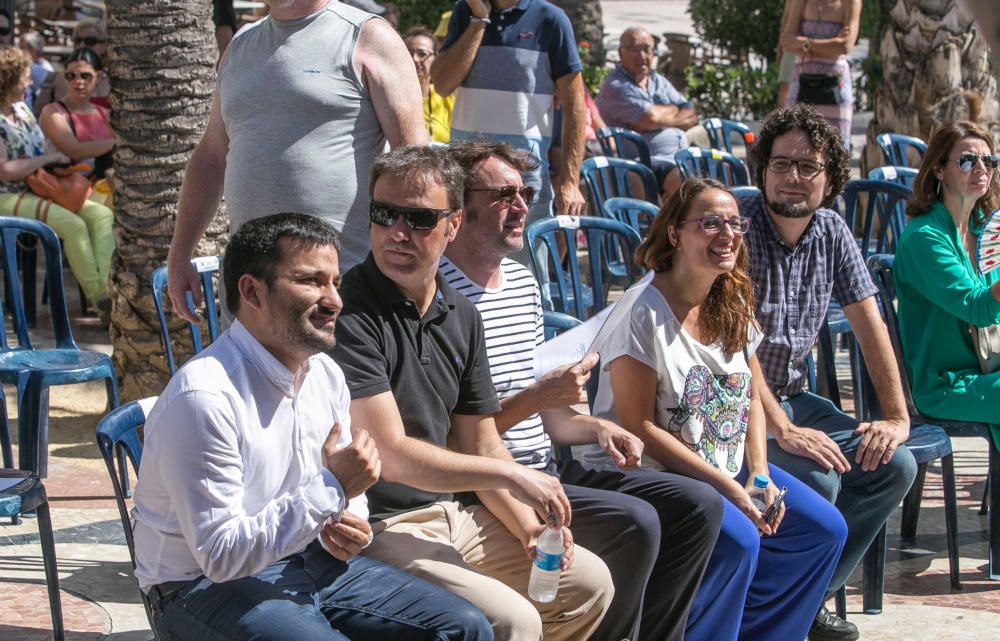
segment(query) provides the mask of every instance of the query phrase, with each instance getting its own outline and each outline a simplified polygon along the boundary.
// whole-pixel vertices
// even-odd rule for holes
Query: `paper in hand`
[[[976,259],[979,270],[984,275],[1000,266],[1000,207],[988,216],[976,245]]]

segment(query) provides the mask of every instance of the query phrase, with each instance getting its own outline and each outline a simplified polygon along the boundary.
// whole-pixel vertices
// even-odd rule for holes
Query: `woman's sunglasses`
[[[76,46],[85,45],[83,46],[92,47],[100,43],[106,42],[106,40],[94,36],[80,37],[73,37],[73,41]]]
[[[373,201],[370,205],[370,219],[372,223],[385,227],[392,227],[398,218],[402,216],[405,222],[410,229],[417,231],[427,231],[435,228],[440,218],[450,214],[455,210],[412,207],[398,207],[385,203]]]
[[[688,219],[677,223],[678,226],[690,223],[698,223],[701,228],[706,234],[713,235],[718,235],[722,231],[724,226],[728,224],[734,234],[741,235],[745,234],[750,228],[751,220],[749,217],[738,216],[728,219],[718,215],[709,215],[701,217]]]
[[[971,153],[962,153],[956,161],[960,169],[963,173],[967,173],[971,171],[975,165],[977,161],[982,161],[984,168],[988,171],[995,170],[998,166],[998,156],[990,154],[979,155]]]
[[[88,82],[94,79],[95,74],[90,72],[82,72],[78,73],[70,71],[66,71],[64,74],[66,80],[71,82],[77,79],[78,77],[84,81]]]

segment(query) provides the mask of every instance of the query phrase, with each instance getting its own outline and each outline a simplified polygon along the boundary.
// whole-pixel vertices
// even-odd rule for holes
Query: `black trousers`
[[[720,531],[723,509],[721,497],[717,491],[703,482],[674,474],[644,470],[630,471],[594,471],[570,460],[561,471],[560,476],[573,510],[572,531],[576,542],[599,556],[609,568],[614,582],[615,593],[611,606],[599,627],[591,637],[592,641],[619,641],[623,639],[650,641],[679,641],[683,639],[689,611]]]

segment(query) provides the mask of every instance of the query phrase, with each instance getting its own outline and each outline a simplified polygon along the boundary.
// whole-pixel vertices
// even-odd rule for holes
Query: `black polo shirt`
[[[365,261],[344,274],[339,291],[345,305],[336,323],[336,345],[331,355],[344,371],[352,399],[363,398],[389,391],[393,393],[408,436],[445,448],[452,414],[481,415],[498,412],[500,407],[490,374],[481,319],[473,304],[459,294],[438,274],[434,300],[422,319],[414,301],[406,298],[393,281],[382,274],[370,253]],[[452,494],[428,492],[404,485],[380,480],[367,493],[373,520],[453,499]]]

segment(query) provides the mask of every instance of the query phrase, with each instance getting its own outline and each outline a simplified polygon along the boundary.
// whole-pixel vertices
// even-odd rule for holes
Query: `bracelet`
[[[482,17],[471,15],[470,18],[470,22],[479,22],[485,25],[490,25],[491,21],[489,17]]]
[[[810,39],[806,39],[804,43],[802,44],[802,48],[805,53],[810,53],[812,50],[812,43]]]

